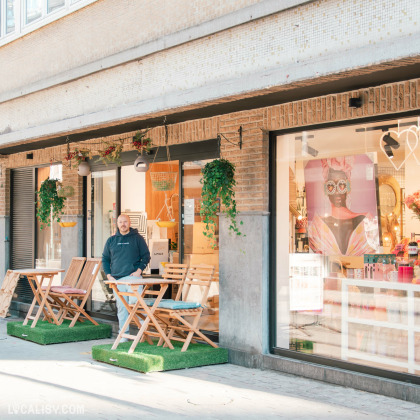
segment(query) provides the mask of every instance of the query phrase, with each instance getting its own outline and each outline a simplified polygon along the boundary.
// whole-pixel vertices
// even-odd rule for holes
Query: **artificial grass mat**
[[[13,336],[40,344],[52,344],[100,339],[106,338],[110,338],[112,334],[112,330],[110,324],[103,324],[95,325],[88,321],[82,323],[77,321],[73,328],[69,328],[70,321],[65,319],[61,325],[57,325],[43,321],[38,321],[35,328],[31,328],[32,321],[29,321],[27,325],[23,326],[23,322],[7,322],[7,333]]]
[[[111,350],[112,344],[96,345],[92,347],[92,356],[95,360],[122,367],[142,372],[164,371],[195,367],[207,365],[219,364],[228,362],[228,350],[221,348],[214,348],[208,345],[198,343],[190,344],[186,352],[181,352],[183,343],[173,342],[174,349],[172,350],[167,347],[153,345],[149,345],[147,342],[139,343],[132,354],[127,353],[133,341],[118,344],[117,349]]]

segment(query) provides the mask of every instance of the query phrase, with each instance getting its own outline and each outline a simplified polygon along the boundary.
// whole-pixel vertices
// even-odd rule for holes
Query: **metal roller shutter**
[[[34,268],[35,220],[35,170],[31,168],[17,169],[12,171],[11,219],[11,238],[12,242],[11,263],[11,268],[15,269]],[[18,296],[17,300],[22,302],[32,301],[33,297],[32,291],[26,279],[21,278],[18,283],[16,290]]]

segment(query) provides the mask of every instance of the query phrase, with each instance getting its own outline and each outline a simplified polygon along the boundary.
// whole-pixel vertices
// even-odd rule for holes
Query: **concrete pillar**
[[[219,341],[221,346],[227,348],[252,355],[259,355],[267,353],[269,349],[268,336],[268,316],[269,312],[268,303],[269,292],[268,287],[268,257],[268,230],[269,214],[265,212],[242,212],[238,220],[243,222],[239,229],[247,236],[240,236],[229,234],[228,221],[224,215],[220,217],[219,251],[220,283]]]

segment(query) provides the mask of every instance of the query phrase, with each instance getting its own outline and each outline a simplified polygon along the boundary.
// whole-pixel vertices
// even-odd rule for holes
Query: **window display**
[[[367,155],[357,155],[308,161],[304,169],[308,208],[309,227],[308,232],[310,248],[314,252],[330,255],[334,254],[339,255],[360,256],[367,252],[376,252],[379,248],[379,235],[377,214],[376,191],[373,163]],[[353,208],[360,212],[352,212]]]
[[[418,241],[420,237],[420,197],[418,183],[420,172],[419,117],[323,129],[281,135],[276,138],[276,183],[279,187],[276,196],[276,268],[277,300],[276,347],[378,368],[416,375],[420,375],[420,261],[418,257]],[[284,200],[285,186],[288,187],[289,204]],[[289,265],[283,263],[287,252]]]

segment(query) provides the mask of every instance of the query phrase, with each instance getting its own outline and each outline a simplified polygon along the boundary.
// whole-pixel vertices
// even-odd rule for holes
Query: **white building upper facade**
[[[125,122],[144,119],[151,115],[166,115],[177,110],[212,105],[252,95],[274,91],[305,82],[317,83],[350,72],[362,73],[370,67],[395,63],[418,63],[420,55],[420,2],[407,0],[395,1],[362,0],[276,1],[271,0],[193,1],[181,0],[149,1],[107,0],[87,1],[55,0],[65,5],[48,14],[49,1],[1,1],[0,88],[0,145],[8,145]],[[34,30],[30,30],[23,17],[32,3],[42,3],[42,15],[32,22]],[[9,3],[19,5],[15,20],[15,34],[9,33],[6,10]]]

